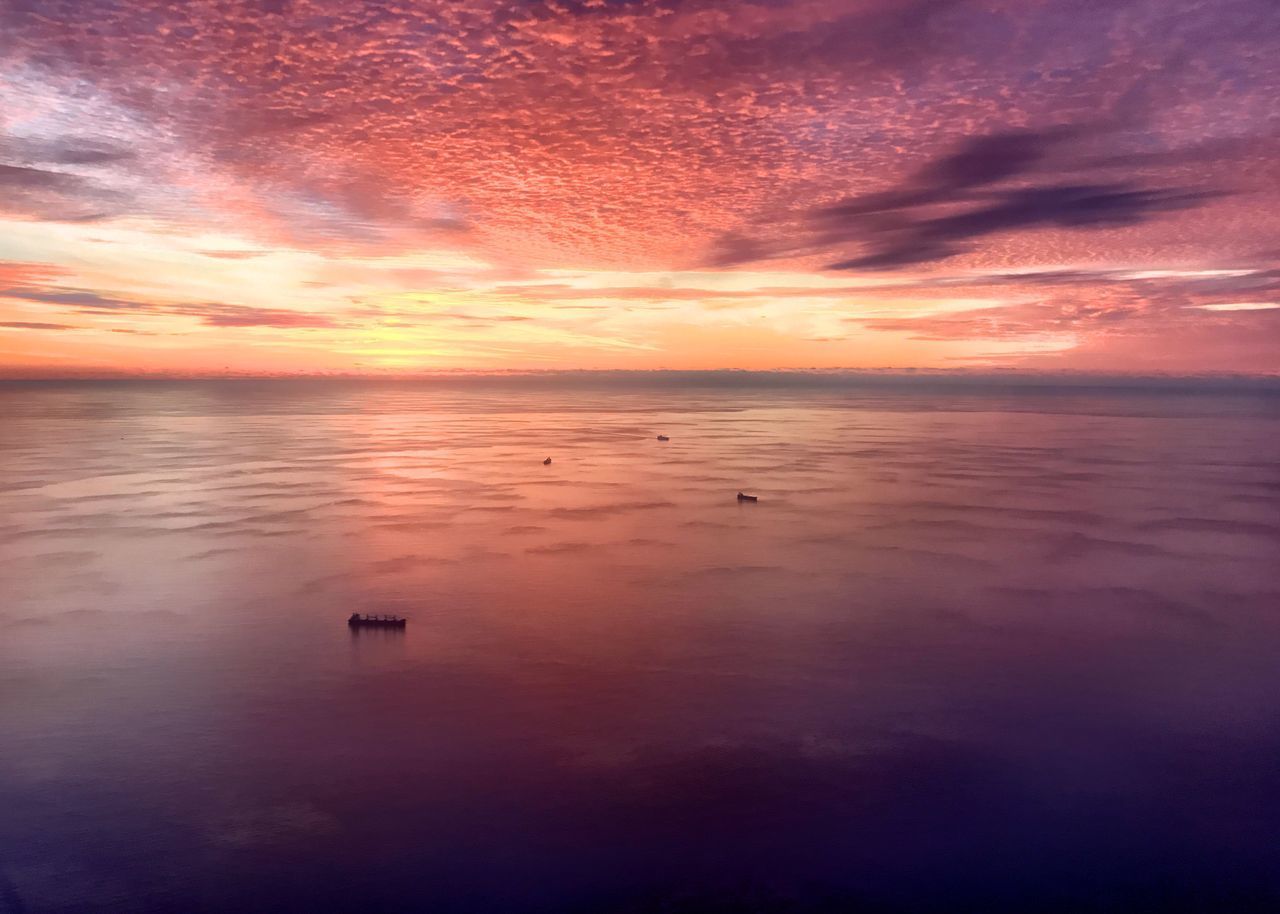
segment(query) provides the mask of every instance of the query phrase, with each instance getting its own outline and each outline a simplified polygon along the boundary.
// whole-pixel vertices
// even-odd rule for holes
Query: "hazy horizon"
[[[270,381],[348,381],[398,383],[511,383],[605,385],[713,386],[844,387],[891,385],[934,385],[941,390],[962,390],[986,387],[1151,389],[1173,391],[1280,391],[1280,375],[1222,371],[1197,373],[1112,373],[1089,371],[1044,372],[1013,369],[982,371],[970,369],[781,368],[760,370],[730,368],[716,369],[459,369],[412,373],[329,372],[325,373],[170,373],[0,374],[0,384],[59,383]]]

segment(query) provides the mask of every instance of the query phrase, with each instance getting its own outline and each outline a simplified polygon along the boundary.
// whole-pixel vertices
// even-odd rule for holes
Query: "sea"
[[[0,914],[47,912],[713,912],[1235,912],[1280,910],[1280,397],[1275,390],[926,383],[777,384],[755,376],[721,383],[688,382],[263,380],[0,382]],[[404,630],[350,628],[352,612],[403,615]]]

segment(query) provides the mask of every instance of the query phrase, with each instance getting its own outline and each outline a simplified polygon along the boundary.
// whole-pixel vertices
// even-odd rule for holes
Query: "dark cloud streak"
[[[120,210],[124,201],[120,194],[93,181],[78,175],[28,166],[0,163],[0,213],[9,213],[53,221],[96,221]]]
[[[1071,185],[1003,190],[990,193],[991,204],[934,218],[907,218],[897,226],[874,227],[859,219],[825,218],[823,236],[870,246],[870,253],[830,264],[829,270],[887,269],[942,260],[969,251],[969,242],[1001,232],[1049,227],[1081,229],[1135,225],[1147,221],[1159,213],[1196,206],[1216,195],[1212,192],[1169,189],[1145,189],[1125,184],[1103,185]]]
[[[991,235],[1049,227],[1082,230],[1138,225],[1165,213],[1199,206],[1224,193],[1218,190],[1175,187],[1149,187],[1132,180],[1025,185],[1045,170],[1046,162],[1056,157],[1055,170],[1059,175],[1122,164],[1122,158],[1091,162],[1064,155],[1063,144],[1091,133],[1094,128],[1057,126],[1038,131],[1003,132],[968,139],[953,151],[923,166],[893,189],[856,196],[781,218],[782,237],[771,241],[739,232],[722,235],[711,261],[717,265],[732,265],[776,257],[813,255],[853,246],[861,253],[829,263],[831,270],[888,270],[937,262],[970,252],[977,241]]]
[[[27,287],[0,288],[0,299],[5,298],[73,308],[80,314],[91,315],[113,312],[175,315],[197,319],[206,326],[227,328],[268,327],[287,329],[333,329],[344,325],[330,315],[283,308],[266,308],[211,302],[151,302],[115,297],[84,289],[49,290]]]

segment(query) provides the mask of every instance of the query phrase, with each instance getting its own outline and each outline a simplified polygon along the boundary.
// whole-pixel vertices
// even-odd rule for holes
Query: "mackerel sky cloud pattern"
[[[0,0],[0,370],[10,374],[199,372],[411,372],[458,368],[952,367],[1278,373],[1280,240],[1280,21],[1270,0],[780,0],[776,2],[449,2]]]

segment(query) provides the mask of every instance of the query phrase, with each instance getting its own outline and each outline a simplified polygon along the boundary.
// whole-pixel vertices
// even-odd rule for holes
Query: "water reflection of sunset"
[[[588,896],[722,897],[762,870],[786,893],[891,902],[984,897],[1013,872],[1037,899],[1073,894],[1004,844],[1052,837],[1056,855],[1136,899],[1176,878],[1208,892],[1225,871],[1261,880],[1275,849],[1251,840],[1246,809],[1280,789],[1259,733],[1277,690],[1271,617],[1275,533],[1265,498],[1272,438],[1266,398],[1246,394],[958,390],[725,388],[639,389],[246,381],[6,386],[0,628],[0,666],[19,701],[0,701],[0,845],[18,890],[44,908],[83,909],[108,877],[140,908],[180,893],[220,910],[360,896],[369,904],[458,897],[463,910],[545,911]],[[403,614],[405,630],[350,630],[351,612]],[[1180,839],[1147,856],[1144,839],[1174,808]],[[1172,802],[1191,779],[1211,800],[1189,808]],[[1228,868],[1216,850],[1223,829],[1240,834]],[[1135,780],[1135,759],[1154,759],[1163,775]],[[1095,866],[1099,845],[1125,872]],[[904,878],[925,864],[935,879]],[[636,855],[650,862],[635,883]]]

